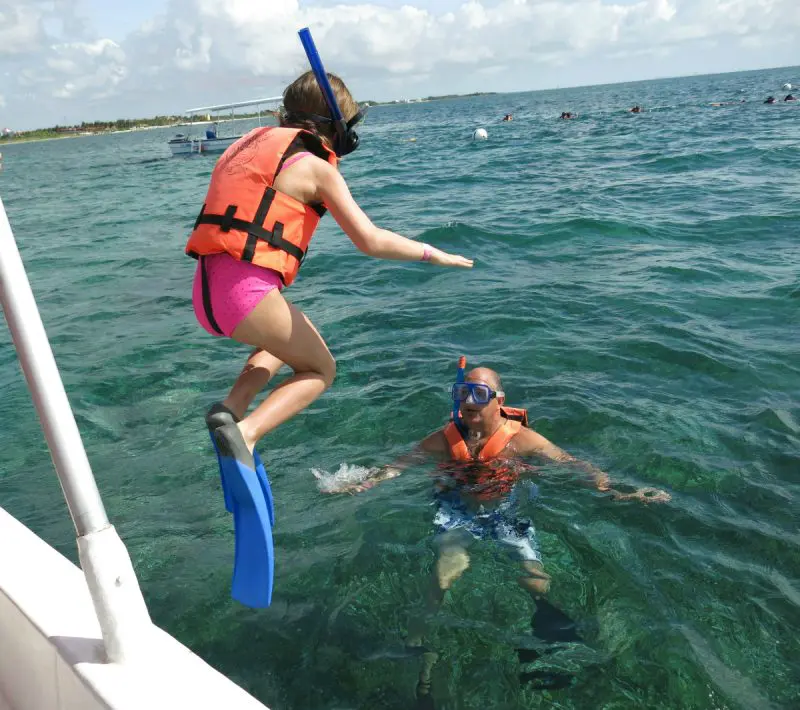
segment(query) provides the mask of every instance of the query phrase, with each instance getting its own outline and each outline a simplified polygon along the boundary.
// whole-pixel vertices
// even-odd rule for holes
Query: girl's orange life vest
[[[498,456],[523,426],[528,426],[527,410],[509,407],[501,407],[501,414],[506,420],[503,424],[487,441],[474,460],[461,433],[455,423],[451,421],[444,429],[444,433],[450,448],[451,459],[455,461],[488,461]]]
[[[227,253],[237,259],[277,271],[286,287],[294,281],[314,232],[326,209],[321,205],[309,205],[274,189],[274,180],[282,167],[288,150],[298,141],[302,148],[336,166],[338,158],[316,135],[302,129],[275,127],[261,127],[249,132],[226,149],[213,170],[207,196],[185,249],[186,253],[195,258],[218,253]]]

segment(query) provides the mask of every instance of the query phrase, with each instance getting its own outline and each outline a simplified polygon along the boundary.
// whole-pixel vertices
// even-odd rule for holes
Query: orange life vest
[[[509,407],[501,407],[501,413],[505,420],[503,424],[487,441],[474,460],[461,433],[455,423],[451,421],[444,429],[444,433],[450,448],[451,459],[457,461],[488,461],[498,456],[523,426],[528,426],[527,410]]]
[[[308,205],[273,188],[274,181],[282,166],[288,150],[297,141],[307,150],[333,165],[338,164],[336,154],[327,148],[317,136],[303,129],[271,127],[260,127],[249,132],[226,149],[213,170],[206,198],[185,249],[186,253],[195,258],[218,253],[227,253],[237,259],[276,271],[287,287],[294,281],[314,232],[326,209],[321,205]]]

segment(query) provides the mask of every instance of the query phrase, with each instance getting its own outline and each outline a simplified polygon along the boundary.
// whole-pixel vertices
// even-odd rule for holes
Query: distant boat
[[[196,153],[221,153],[240,138],[242,134],[227,136],[218,136],[219,122],[213,122],[206,130],[203,137],[195,137],[182,133],[177,134],[171,139],[167,143],[172,155],[186,155]],[[209,114],[230,109],[233,120],[235,109],[250,106],[259,106],[264,104],[281,102],[283,96],[277,96],[228,104],[188,109],[185,113],[190,114],[202,113]],[[260,108],[258,114],[259,125],[263,125]]]

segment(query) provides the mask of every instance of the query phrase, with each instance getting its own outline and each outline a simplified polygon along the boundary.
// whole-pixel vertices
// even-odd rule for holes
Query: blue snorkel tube
[[[457,428],[464,438],[466,438],[467,430],[461,420],[459,415],[460,405],[459,401],[453,398],[453,421]],[[456,384],[460,384],[465,382],[466,357],[462,355],[459,359],[456,380]]]
[[[302,28],[298,33],[313,72],[322,92],[330,112],[330,118],[316,116],[315,118],[333,124],[336,132],[334,144],[334,150],[339,157],[351,153],[358,147],[359,139],[353,127],[364,116],[360,111],[348,121],[344,119],[318,52],[310,32],[309,28]]]
[[[343,117],[339,107],[320,57],[317,50],[310,32],[309,28],[304,28],[298,32],[312,70],[322,91],[331,113],[331,118],[335,121],[342,121]]]

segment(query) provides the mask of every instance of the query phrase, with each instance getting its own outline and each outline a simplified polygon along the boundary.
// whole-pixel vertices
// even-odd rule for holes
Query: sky
[[[519,91],[795,65],[800,64],[800,12],[798,0],[118,0],[0,0],[0,126],[19,130],[92,121],[183,113],[188,108],[279,95],[289,82],[308,67],[296,31],[309,25],[327,70],[343,77],[357,100],[386,100],[478,91]]]

